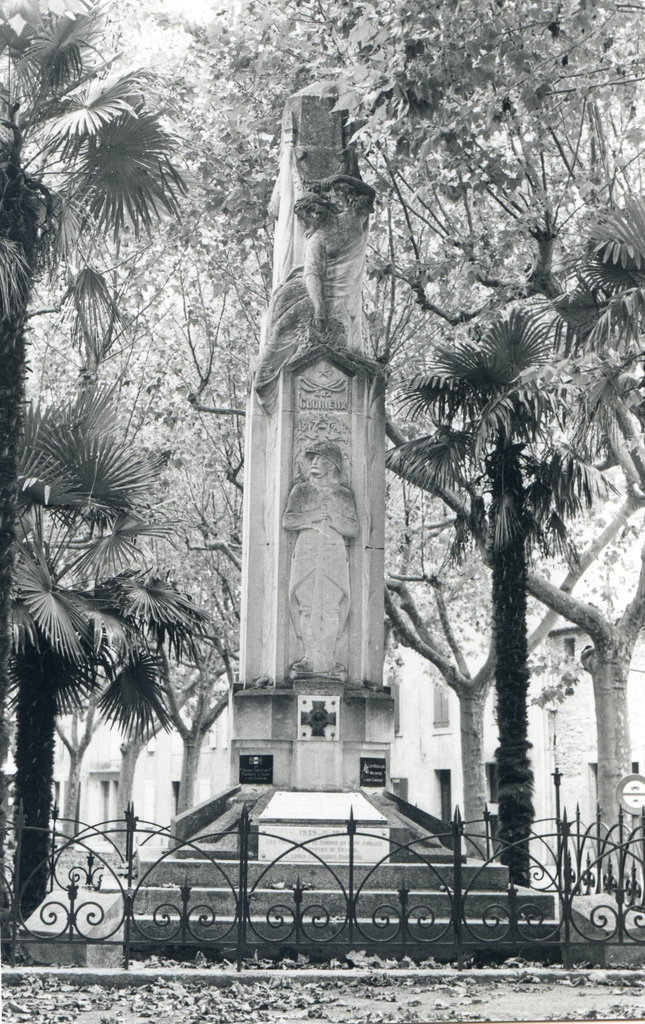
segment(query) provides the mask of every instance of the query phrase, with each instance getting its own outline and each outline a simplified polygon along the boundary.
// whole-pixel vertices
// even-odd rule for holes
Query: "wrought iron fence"
[[[207,950],[237,961],[238,970],[246,957],[299,951],[333,957],[357,947],[391,955],[463,961],[476,950],[561,955],[566,963],[599,957],[609,947],[645,947],[645,814],[628,822],[622,814],[613,826],[604,825],[599,813],[590,825],[583,825],[578,811],[571,821],[566,814],[534,823],[529,842],[530,885],[513,885],[500,861],[506,845],[492,835],[489,814],[475,822],[462,822],[458,808],[438,847],[429,848],[427,838],[398,841],[391,836],[380,840],[350,817],[341,833],[336,830],[298,842],[261,828],[243,809],[237,826],[189,840],[178,838],[169,829],[137,819],[131,806],[122,820],[80,826],[73,837],[65,832],[73,824],[54,817],[48,837],[48,858],[24,878],[23,852],[35,833],[19,812],[13,827],[8,869],[1,880],[5,945],[13,964],[22,945],[38,960],[38,946],[47,946],[51,960],[62,947],[77,944],[119,948],[126,968],[139,949]],[[41,888],[39,906],[30,913],[36,881]],[[278,843],[277,855],[267,853],[267,843]]]

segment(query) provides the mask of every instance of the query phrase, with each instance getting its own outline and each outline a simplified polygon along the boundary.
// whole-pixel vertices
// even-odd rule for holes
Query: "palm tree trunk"
[[[15,247],[15,259],[9,261],[4,254],[5,265],[2,269],[4,284],[0,298],[0,628],[0,864],[3,856],[6,808],[6,779],[1,767],[5,762],[9,746],[8,726],[6,721],[11,645],[9,618],[15,548],[18,443],[23,415],[26,350],[25,321],[37,256],[39,236],[39,206],[37,193],[42,192],[24,173],[21,166],[21,134],[17,124],[7,125],[0,151],[0,238]],[[13,119],[17,105],[8,112]]]
[[[500,445],[491,461],[490,473],[493,493],[492,530],[494,539],[492,547],[492,610],[496,662],[495,673],[499,746],[496,752],[499,794],[499,838],[505,843],[499,858],[509,867],[511,881],[520,885],[529,885],[529,859],[528,838],[534,816],[532,799],[533,775],[529,758],[527,698],[530,675],[528,669],[528,645],[526,615],[527,603],[526,587],[527,565],[525,534],[524,490],[521,469],[516,454],[507,446]],[[500,507],[505,514],[506,530],[500,531]],[[509,499],[513,505],[509,515]]]
[[[21,324],[3,319],[0,323],[0,449],[0,864],[3,858],[7,810],[7,780],[2,768],[6,761],[10,740],[7,716],[7,699],[9,687],[9,665],[11,649],[9,618],[14,559],[17,480],[17,456],[24,397],[25,336]]]
[[[42,901],[46,892],[49,845],[49,825],[52,802],[52,790],[54,767],[56,705],[56,686],[49,677],[50,668],[55,678],[57,665],[49,663],[55,660],[50,651],[41,652],[28,643],[25,650],[16,655],[16,669],[20,682],[17,705],[17,731],[15,788],[17,805],[22,803],[27,831],[23,839],[20,872],[23,891],[22,910],[27,915]]]

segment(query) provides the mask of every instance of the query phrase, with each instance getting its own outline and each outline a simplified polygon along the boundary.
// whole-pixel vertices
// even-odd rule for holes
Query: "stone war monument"
[[[375,191],[362,179],[334,86],[320,82],[287,99],[283,114],[281,161],[272,204],[276,219],[274,284],[259,355],[251,377],[246,422],[240,676],[231,693],[231,776],[226,789],[171,820],[168,849],[161,855],[147,839],[137,849],[137,929],[146,944],[156,936],[167,941],[229,946],[237,935],[239,961],[245,941],[270,952],[286,942],[320,950],[320,941],[353,941],[353,924],[380,932],[389,921],[394,893],[404,902],[414,890],[419,927],[433,924],[437,899],[448,917],[446,890],[430,892],[435,872],[428,865],[455,862],[447,825],[389,792],[389,757],[394,734],[394,701],[383,684],[385,378],[381,365],[372,358],[361,305],[364,264]],[[120,882],[109,891],[82,897],[97,912],[80,919],[87,930],[65,956],[79,963],[91,963],[101,935],[122,937],[123,887]],[[34,913],[24,937],[30,954],[46,962],[61,956],[53,940],[57,918],[47,910],[52,900],[76,919],[78,908],[55,892]],[[499,868],[494,897],[507,885],[506,869]],[[183,910],[165,890],[179,885]],[[304,887],[319,893],[301,909]],[[193,887],[201,901],[187,909]],[[356,890],[355,867],[364,871]]]
[[[366,777],[385,787],[388,777],[389,744],[393,736],[393,701],[383,688],[384,484],[384,373],[370,354],[362,307],[362,283],[374,190],[362,181],[343,112],[335,111],[337,95],[333,85],[319,83],[289,98],[284,109],[280,168],[271,205],[276,221],[273,292],[248,400],[246,445],[240,686],[233,698],[233,781],[251,781],[262,764],[274,787],[291,790],[346,791],[359,788]]]
[[[261,864],[347,863],[349,818],[359,827],[352,853],[357,864],[402,857],[390,853],[390,844],[416,838],[439,860],[448,854],[419,821],[420,812],[388,792],[390,747],[394,734],[394,701],[383,684],[385,377],[381,365],[371,357],[362,304],[364,264],[375,191],[362,180],[345,113],[336,110],[337,90],[328,83],[318,83],[288,98],[283,112],[280,168],[271,205],[276,220],[273,291],[265,319],[260,351],[251,375],[246,421],[240,675],[231,695],[231,775],[229,789],[175,818],[170,829],[179,840],[190,838],[215,856],[235,855],[236,834],[214,839],[215,831],[235,828],[245,806],[252,824],[254,858]]]

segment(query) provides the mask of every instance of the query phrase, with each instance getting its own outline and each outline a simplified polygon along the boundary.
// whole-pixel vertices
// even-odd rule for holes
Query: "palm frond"
[[[553,301],[552,307],[557,314],[554,329],[554,347],[558,350],[563,349],[566,356],[576,351],[585,344],[596,324],[603,306],[599,299],[596,289],[592,287],[589,281],[582,277],[574,291],[559,297]]]
[[[39,403],[32,402],[27,406],[24,424],[25,447],[46,449],[51,438],[55,438],[62,432],[81,429],[89,433],[116,432],[117,424],[115,397],[112,389],[88,388],[80,388],[74,392],[70,399],[44,407]]]
[[[524,459],[525,471],[529,479],[525,493],[526,503],[536,522],[543,526],[554,514],[561,519],[571,519],[591,508],[596,499],[605,499],[618,492],[602,472],[590,464],[569,446],[562,445],[545,451],[540,457],[528,456]]]
[[[488,444],[501,436],[509,440],[514,437],[523,442],[533,442],[539,439],[549,424],[557,421],[560,414],[559,404],[556,396],[542,386],[542,382],[538,380],[512,388],[493,397],[482,411],[477,430],[475,457],[480,459]]]
[[[493,546],[496,551],[501,551],[517,543],[518,539],[523,541],[525,533],[524,525],[518,517],[515,495],[508,491],[504,491],[490,504],[489,517],[492,524],[492,536]]]
[[[551,353],[551,325],[541,316],[515,309],[508,316],[495,322],[488,330],[479,343],[469,340],[437,347],[429,371],[413,380],[402,388],[402,400],[414,416],[429,412],[438,422],[453,422],[457,417],[462,424],[473,423],[487,406],[492,411],[512,384],[519,382],[521,375],[546,363]]]
[[[77,497],[73,503],[78,507],[82,507],[86,517],[100,523],[111,522],[117,513],[131,508],[148,495],[160,469],[160,460],[109,434],[95,434],[79,429],[61,432],[57,437],[48,436],[46,451],[73,476],[73,491]]]
[[[590,239],[594,251],[604,263],[619,266],[625,270],[640,270],[645,263],[645,201],[639,197],[630,197],[625,203],[624,210],[612,210],[604,214],[592,228]]]
[[[126,513],[120,513],[107,532],[94,537],[86,543],[86,552],[75,565],[76,572],[82,575],[91,570],[97,574],[115,576],[122,571],[142,563],[145,556],[135,542],[140,538],[159,538],[171,535],[174,529],[172,524],[145,521]]]
[[[9,623],[12,636],[12,645],[14,650],[20,652],[24,651],[27,644],[36,647],[38,643],[38,631],[34,619],[23,600],[17,598],[11,602],[9,612]]]
[[[86,660],[87,650],[93,640],[83,600],[76,596],[55,586],[44,557],[36,545],[32,545],[30,554],[21,551],[16,565],[15,578],[15,590],[31,616],[38,630],[46,639],[53,649],[70,662],[79,665]]]
[[[72,332],[74,340],[80,348],[84,344],[95,353],[98,361],[108,353],[110,345],[110,337],[114,327],[122,323],[122,315],[103,274],[87,264],[75,277],[69,292],[67,301],[74,311]]]
[[[181,594],[169,579],[156,574],[143,575],[129,571],[118,576],[110,584],[112,602],[121,609],[125,617],[132,620],[142,632],[146,633],[158,644],[168,643],[169,649],[179,657],[183,651],[193,649],[195,638],[200,635],[209,619],[208,614],[196,607],[189,598]]]
[[[66,263],[73,264],[77,255],[79,241],[84,225],[84,213],[82,204],[76,196],[69,196],[58,193],[53,198],[53,214],[52,218],[55,229],[47,233],[46,241],[48,246],[46,254],[50,271],[55,275],[59,269],[61,257]]]
[[[476,419],[486,399],[484,393],[468,380],[448,372],[437,371],[419,375],[401,386],[400,397],[401,403],[411,417],[430,416],[435,423],[451,424],[456,420],[463,424]]]
[[[101,128],[126,114],[136,119],[140,103],[143,80],[146,76],[140,69],[109,73],[105,78],[96,78],[68,94],[65,99],[65,110],[57,115],[48,126],[49,143],[51,148],[62,148],[65,156],[76,156],[78,143],[97,136]]]
[[[74,497],[72,489],[73,479],[53,458],[40,450],[29,446],[22,449],[17,477],[18,481],[17,499],[19,506],[31,506],[36,505],[53,508],[60,505],[66,505],[69,499]]]
[[[124,734],[132,733],[138,736],[148,736],[152,734],[157,722],[167,731],[170,727],[170,720],[164,702],[161,681],[161,665],[159,659],[149,652],[135,650],[131,654],[127,664],[110,680],[99,700],[99,709],[106,720],[118,725]]]
[[[496,320],[486,332],[481,342],[482,348],[489,358],[491,380],[500,387],[513,383],[525,371],[538,367],[548,361],[552,351],[549,325],[537,314],[514,308],[508,316]]]
[[[86,68],[87,57],[94,52],[92,45],[99,28],[98,12],[89,10],[90,4],[78,4],[80,11],[77,17],[64,16],[47,19],[34,34],[27,55],[29,63],[35,66],[48,91],[58,91],[73,84],[81,78]]]
[[[88,603],[88,616],[93,632],[93,645],[95,652],[106,648],[111,652],[117,662],[122,661],[133,642],[131,630],[121,615],[118,610],[104,607],[96,600],[96,595],[93,593],[85,595]]]
[[[23,307],[29,292],[31,271],[22,245],[5,237],[0,237],[0,319],[8,319]]]
[[[415,485],[431,492],[463,487],[465,485],[467,468],[473,456],[473,436],[466,432],[453,431],[448,428],[442,428],[433,435],[418,438],[390,450],[386,453],[386,467]]]
[[[645,327],[645,287],[633,287],[613,295],[608,301],[606,307],[599,317],[588,338],[590,346],[596,348],[615,348],[620,352],[625,351],[632,341],[637,341]]]
[[[174,215],[178,213],[178,196],[186,192],[186,187],[179,173],[170,160],[173,143],[155,115],[141,113],[137,116],[124,114],[103,125],[87,143],[83,151],[78,180],[79,187],[88,191],[90,212],[100,230],[111,231],[117,238],[124,228],[130,224],[137,238],[143,230],[150,234],[153,217],[158,217],[164,212]]]

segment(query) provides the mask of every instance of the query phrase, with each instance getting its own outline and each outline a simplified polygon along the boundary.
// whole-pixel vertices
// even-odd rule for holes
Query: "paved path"
[[[58,971],[28,970],[3,972],[3,1007],[5,1024],[25,1020],[37,1024],[216,1024],[325,1020],[339,1024],[369,1024],[447,1021],[645,1020],[645,974],[641,971],[610,972],[546,970],[488,971],[252,971],[238,976],[219,970],[167,970],[163,968],[118,975],[119,987],[114,986],[115,972],[70,970]]]

